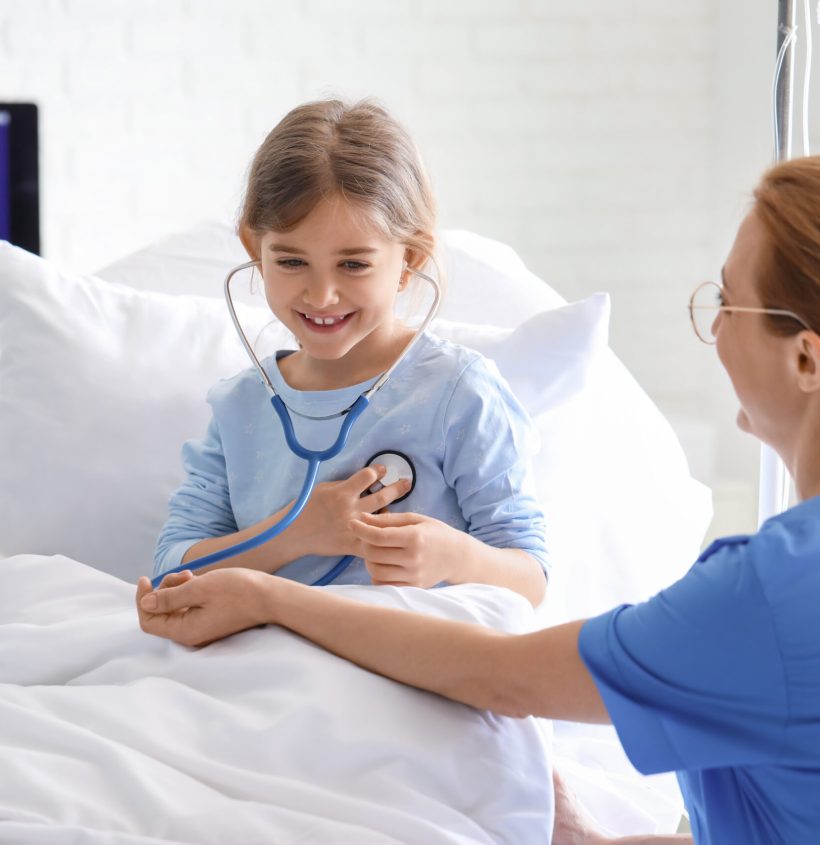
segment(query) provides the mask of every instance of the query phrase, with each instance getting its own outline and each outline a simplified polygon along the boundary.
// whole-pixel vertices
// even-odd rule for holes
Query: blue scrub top
[[[820,497],[815,497],[767,521],[756,535],[722,539],[710,545],[683,579],[643,604],[621,607],[585,622],[578,641],[581,656],[595,680],[622,743],[633,764],[643,773],[677,771],[697,845],[817,845],[820,841]]]

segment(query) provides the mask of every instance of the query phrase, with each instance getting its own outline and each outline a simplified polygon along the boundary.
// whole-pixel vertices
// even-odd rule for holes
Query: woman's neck
[[[789,459],[783,458],[794,480],[795,490],[800,501],[820,495],[820,419],[815,420],[815,414],[807,413],[803,418],[799,433],[794,442],[793,452]]]

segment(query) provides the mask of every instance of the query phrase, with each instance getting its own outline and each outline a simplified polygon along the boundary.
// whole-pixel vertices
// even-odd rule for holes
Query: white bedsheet
[[[515,720],[480,712],[372,675],[274,626],[252,630],[197,651],[146,635],[137,627],[132,585],[64,557],[21,555],[0,562],[0,842],[27,845],[103,843],[283,843],[420,843],[548,843],[552,809],[548,724],[533,719]],[[516,631],[535,624],[528,602],[511,592],[477,584],[432,591],[337,586],[353,597]]]

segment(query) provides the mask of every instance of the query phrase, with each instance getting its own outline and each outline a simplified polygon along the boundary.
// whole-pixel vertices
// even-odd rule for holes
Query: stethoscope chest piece
[[[394,500],[391,504],[395,504],[404,500],[412,493],[416,482],[416,473],[412,462],[408,456],[403,453],[393,450],[387,450],[375,454],[368,460],[366,465],[383,464],[386,468],[386,474],[368,490],[373,493],[402,479],[408,479],[411,483],[410,489],[402,496]]]

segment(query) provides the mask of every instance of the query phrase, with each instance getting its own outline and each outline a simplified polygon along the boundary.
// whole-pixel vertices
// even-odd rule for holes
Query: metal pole
[[[793,83],[795,52],[794,26],[795,10],[795,0],[778,0],[778,14],[776,58],[780,60],[784,42],[791,37],[791,43],[785,48],[774,93],[775,147],[775,158],[777,162],[791,159],[793,114]],[[781,512],[787,505],[789,482],[785,467],[777,454],[764,443],[761,448],[759,486],[758,523],[762,524],[768,518]]]
[[[779,130],[779,142],[775,151],[775,159],[779,162],[791,158],[792,141],[794,70],[796,40],[792,37],[794,32],[795,0],[778,0],[778,19],[776,57],[779,57],[785,40],[792,36],[791,43],[786,49],[778,77],[775,95],[775,108],[776,120]]]

